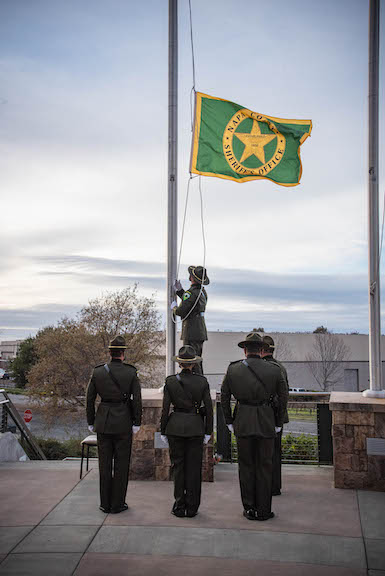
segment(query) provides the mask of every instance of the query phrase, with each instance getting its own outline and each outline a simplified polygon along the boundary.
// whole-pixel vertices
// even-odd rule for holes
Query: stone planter
[[[363,489],[385,491],[385,399],[366,398],[360,393],[332,392],[330,399],[330,409],[332,413],[332,426],[334,461],[334,484],[336,488]],[[370,439],[376,439],[377,447],[374,455]],[[380,454],[382,445],[384,449],[384,455]]]
[[[171,466],[168,447],[164,447],[160,439],[160,424],[163,396],[158,389],[142,389],[143,410],[142,419],[142,423],[140,431],[134,435],[130,468],[130,479],[135,480],[158,480],[162,481],[171,479]],[[203,481],[214,482],[214,472],[213,449],[212,440],[208,445],[204,446],[202,473],[202,477]],[[211,396],[214,403],[215,401],[215,392]]]

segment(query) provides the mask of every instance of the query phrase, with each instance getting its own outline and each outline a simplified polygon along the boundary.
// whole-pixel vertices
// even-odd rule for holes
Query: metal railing
[[[290,393],[290,399],[288,405],[289,423],[283,425],[282,446],[282,462],[294,464],[332,464],[333,458],[331,428],[331,415],[328,402],[330,393],[318,393],[314,394],[300,393]],[[237,448],[235,436],[228,431],[224,419],[218,396],[217,395],[217,428],[216,433],[217,447],[217,453],[223,461],[237,462]]]
[[[29,454],[32,455],[33,459],[46,460],[46,457],[40,447],[35,438],[21,417],[17,409],[4,389],[0,389],[0,406],[1,410],[0,427],[1,425],[0,432],[6,432],[9,428],[9,418],[12,419],[21,436],[21,445],[26,444],[29,449]]]

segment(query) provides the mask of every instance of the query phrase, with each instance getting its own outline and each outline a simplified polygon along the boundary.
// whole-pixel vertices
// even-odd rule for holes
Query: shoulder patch
[[[191,292],[187,291],[185,293],[184,291],[183,297],[183,301],[184,301],[191,297]]]

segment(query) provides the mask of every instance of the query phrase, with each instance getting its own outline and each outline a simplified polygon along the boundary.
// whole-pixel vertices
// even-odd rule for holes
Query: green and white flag
[[[201,93],[196,93],[194,130],[191,160],[191,172],[198,174],[223,178],[241,182],[258,179],[268,179],[283,186],[295,186],[300,182],[302,167],[300,156],[300,146],[312,132],[312,120],[291,120],[272,117],[249,110],[235,103]]]

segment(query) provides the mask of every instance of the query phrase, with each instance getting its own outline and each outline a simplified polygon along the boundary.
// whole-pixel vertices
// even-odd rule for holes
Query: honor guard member
[[[276,496],[281,494],[282,481],[281,468],[281,460],[282,428],[281,431],[277,432],[274,445],[273,466],[272,491],[272,495]],[[263,344],[264,346],[261,352],[261,356],[263,359],[276,365],[280,368],[288,390],[289,390],[287,371],[283,364],[273,357],[275,346],[273,338],[267,335],[263,336]],[[286,407],[283,422],[284,424],[289,422],[288,412]]]
[[[255,332],[251,332],[237,345],[244,349],[245,359],[231,363],[224,378],[221,390],[221,403],[226,423],[230,431],[234,432],[237,441],[240,488],[245,517],[250,520],[267,520],[275,516],[271,509],[272,461],[276,431],[282,426],[287,400],[287,386],[278,367],[261,359],[260,354],[263,344],[261,336]],[[231,396],[235,397],[237,403],[233,415],[231,411]],[[277,410],[273,407],[275,402]]]
[[[182,320],[182,334],[181,338],[184,345],[189,345],[193,347],[197,356],[202,356],[203,344],[207,339],[207,332],[204,315],[207,303],[207,292],[203,286],[207,286],[210,282],[205,268],[201,266],[191,266],[188,268],[189,274],[190,288],[184,291],[179,280],[176,280],[174,286],[177,295],[181,298],[181,302],[178,307],[176,300],[172,303],[171,308],[177,316],[180,316]],[[195,367],[194,371],[203,374],[203,370],[202,361]]]
[[[100,485],[100,509],[106,513],[117,513],[127,510],[128,506],[125,502],[128,480],[132,440],[132,434],[138,432],[141,422],[142,407],[141,390],[136,368],[128,363],[123,362],[126,346],[123,336],[118,336],[110,342],[109,349],[111,360],[108,364],[100,364],[93,371],[86,393],[87,419],[90,431],[97,433]],[[95,417],[95,401],[97,396],[101,398]]]
[[[193,367],[202,359],[195,354],[195,349],[188,345],[181,347],[177,356],[173,357],[173,361],[178,362],[181,368],[181,372],[175,375],[168,376],[165,383],[161,421],[161,438],[169,447],[173,472],[175,501],[171,513],[178,517],[194,517],[197,513],[200,504],[202,468],[203,443],[207,444],[210,439],[213,429],[213,410],[208,381],[204,376],[193,372]],[[173,408],[169,414],[171,404]]]

